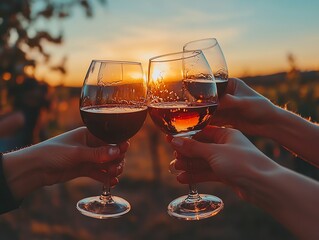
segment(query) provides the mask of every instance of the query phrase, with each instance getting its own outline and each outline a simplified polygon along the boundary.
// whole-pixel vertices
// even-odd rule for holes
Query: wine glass
[[[201,50],[187,51],[175,53],[154,57],[149,60],[148,81],[148,92],[147,97],[149,113],[154,123],[165,133],[175,137],[191,137],[209,124],[216,109],[218,104],[218,98],[217,89],[213,74]],[[198,220],[210,217],[216,215],[223,207],[223,203],[221,199],[212,195],[198,193],[196,186],[192,180],[192,162],[188,160],[187,169],[190,174],[189,178],[191,182],[189,185],[189,193],[172,201],[168,206],[168,214],[174,217],[185,220]]]
[[[141,63],[124,61],[98,60],[93,60],[90,65],[87,72],[82,89],[80,101],[80,111],[83,122],[91,133],[108,144],[113,145],[123,142],[127,140],[137,133],[142,126],[147,115],[146,95],[147,89],[147,85],[143,73]],[[95,218],[102,219],[118,217],[128,212],[131,208],[129,203],[122,198],[116,196],[112,196],[110,192],[110,177],[105,170],[106,180],[103,186],[103,190],[100,196],[89,197],[81,200],[77,203],[77,209],[84,215]]]
[[[225,93],[228,81],[228,70],[226,61],[224,55],[218,42],[216,38],[205,38],[207,39],[202,39],[189,42],[184,45],[183,48],[184,51],[198,50],[202,50],[211,68],[214,75],[217,87],[219,97],[223,96]]]

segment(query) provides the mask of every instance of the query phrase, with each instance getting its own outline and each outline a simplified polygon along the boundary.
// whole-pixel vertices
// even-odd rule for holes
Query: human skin
[[[108,171],[111,178],[111,184],[114,185],[119,181],[116,177],[122,173],[124,162],[124,156],[129,146],[129,142],[124,142],[116,146],[109,146],[89,133],[86,127],[81,127],[42,142],[19,150],[6,153],[3,156],[3,164],[4,174],[10,189],[14,197],[17,201],[23,199],[33,191],[42,187],[64,182],[81,176],[89,177],[102,182],[106,181],[105,171]]]
[[[212,125],[223,126],[230,126],[246,134],[256,136],[260,136],[272,139],[314,166],[319,167],[319,150],[318,146],[319,132],[319,126],[307,120],[296,114],[286,110],[274,104],[266,98],[249,87],[242,80],[234,78],[230,78],[228,84],[225,95],[220,99],[219,106],[212,121]]]
[[[261,152],[238,130],[209,126],[201,132],[194,136],[194,139],[181,138],[173,138],[171,142],[174,149],[177,153],[176,158],[171,164],[171,169],[175,169],[181,171],[177,176],[178,181],[185,184],[190,182],[190,173],[187,167],[187,161],[192,161],[192,182],[197,182],[218,181],[230,186],[239,197],[263,209],[300,239],[319,239],[318,223],[319,209],[317,205],[319,201],[319,183],[302,175],[281,166],[266,156]]]

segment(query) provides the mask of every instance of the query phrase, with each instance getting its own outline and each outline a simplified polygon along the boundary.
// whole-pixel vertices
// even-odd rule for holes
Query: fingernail
[[[119,183],[119,179],[115,177],[116,178],[111,179],[111,186],[113,187]]]
[[[171,142],[172,144],[178,147],[181,147],[182,146],[184,141],[183,140],[182,138],[173,138]]]
[[[176,175],[180,173],[181,171],[176,169],[175,166],[175,164],[176,160],[172,160],[174,161],[171,161],[169,167],[169,171],[168,169],[169,173],[170,173],[174,175]]]
[[[115,156],[113,155],[118,155],[120,152],[119,148],[115,147],[110,147],[108,151],[108,154],[112,156],[112,155]]]

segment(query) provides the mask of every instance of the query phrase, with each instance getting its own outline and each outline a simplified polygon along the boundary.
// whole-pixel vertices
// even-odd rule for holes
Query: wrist
[[[269,100],[263,97],[258,99],[252,98],[248,98],[247,101],[241,101],[243,123],[241,126],[241,121],[239,121],[239,126],[236,126],[236,120],[234,127],[238,129],[247,134],[254,136],[269,137],[273,135],[274,118],[277,118],[278,112],[278,107]],[[247,107],[248,111],[245,111]]]
[[[276,105],[275,106],[274,104],[273,109],[271,116],[271,120],[270,118],[267,122],[268,126],[265,130],[263,136],[271,139],[275,141],[278,136],[278,135],[284,131],[285,127],[287,124],[284,119],[286,118],[285,114],[288,112]]]
[[[314,124],[298,115],[294,113],[281,108],[277,106],[275,108],[275,113],[273,119],[269,122],[272,125],[264,136],[273,140],[291,151],[295,154],[314,165],[319,167],[317,142],[314,140],[319,138],[319,126]]]
[[[40,163],[37,159],[37,156],[32,155],[32,147],[10,152],[3,155],[3,168],[5,177],[8,185],[15,199],[19,201],[26,197],[28,194],[42,186],[41,175],[41,167]]]
[[[252,179],[247,184],[245,193],[247,194],[246,200],[265,211],[289,230],[296,236],[301,239],[315,239],[312,237],[318,238],[317,223],[319,211],[316,207],[319,200],[318,191],[319,193],[319,184],[315,181],[294,172],[279,165],[272,170],[259,173]]]
[[[267,210],[268,207],[272,207],[272,202],[274,197],[273,194],[274,185],[276,182],[276,178],[284,172],[284,170],[281,166],[277,165],[278,166],[272,169],[273,170],[263,171],[258,171],[254,172],[247,181],[244,187],[245,196],[247,197],[246,200],[252,204]]]
[[[269,199],[269,194],[268,190],[274,188],[269,181],[273,179],[273,177],[283,172],[284,168],[271,160],[268,157],[264,156],[265,158],[257,160],[261,163],[259,167],[252,165],[244,171],[241,171],[241,175],[233,185],[237,187],[238,192],[240,193],[240,197],[252,204],[259,206],[263,201]]]
[[[294,138],[299,136],[300,134],[300,128],[301,128],[305,127],[303,125],[308,122],[301,117],[292,112],[289,111],[284,109],[279,106],[274,105],[274,109],[272,119],[268,122],[271,126],[266,132],[266,137],[268,137],[280,143],[282,143],[282,137]]]

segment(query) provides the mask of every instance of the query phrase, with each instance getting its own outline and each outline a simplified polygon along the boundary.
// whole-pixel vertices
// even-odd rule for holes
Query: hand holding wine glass
[[[128,142],[124,142],[116,146],[108,146],[88,132],[87,127],[80,127],[31,146],[26,147],[3,154],[2,159],[3,176],[5,179],[8,189],[2,185],[3,190],[0,199],[0,214],[14,209],[20,206],[22,199],[26,198],[31,192],[42,187],[65,182],[80,177],[88,177],[103,182],[106,178],[101,171],[108,168],[109,170],[111,186],[118,183],[117,177],[123,172],[124,158],[126,152],[129,146]]]
[[[149,113],[154,123],[165,133],[175,137],[191,137],[209,124],[217,107],[218,101],[218,97],[216,85],[212,72],[201,50],[195,51],[187,51],[159,56],[150,59],[149,63],[148,82],[148,95],[147,93]],[[172,201],[168,207],[168,213],[172,216],[180,219],[189,220],[199,220],[216,215],[223,207],[223,201],[217,197],[206,194],[198,194],[196,186],[193,181],[190,181],[189,188],[189,194],[178,198]],[[188,167],[190,175],[190,179],[192,179],[191,161],[188,161]]]
[[[135,62],[100,60],[93,60],[86,75],[82,89],[80,103],[80,109],[82,120],[92,134],[106,143],[110,145],[116,145],[129,139],[135,135],[142,126],[147,115],[146,96],[146,83],[143,76],[142,64]],[[126,213],[130,210],[130,204],[125,200],[119,197],[110,195],[110,180],[109,171],[105,171],[105,181],[101,195],[87,198],[80,200],[77,204],[77,208],[81,213],[90,217],[102,219],[109,218],[118,217]]]

